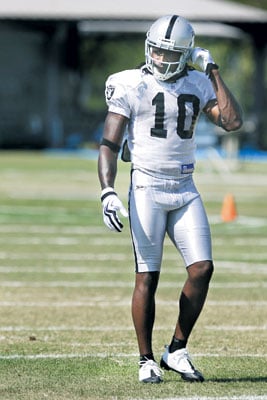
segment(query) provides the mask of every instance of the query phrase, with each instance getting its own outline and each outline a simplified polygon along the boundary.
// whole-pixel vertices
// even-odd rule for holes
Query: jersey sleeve
[[[123,73],[117,73],[112,75],[108,78],[106,82],[105,95],[106,102],[109,111],[122,115],[130,119],[131,109],[128,97],[127,79],[126,74],[122,72]]]

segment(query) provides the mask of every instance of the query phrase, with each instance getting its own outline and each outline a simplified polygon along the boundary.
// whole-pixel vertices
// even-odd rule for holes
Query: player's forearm
[[[98,162],[98,172],[99,180],[101,185],[101,189],[104,189],[106,187],[114,187],[115,180],[117,172],[117,154],[116,154],[110,150],[107,146],[100,146]]]
[[[213,69],[210,74],[210,78],[214,88],[218,103],[218,107],[220,111],[220,125],[227,131],[233,131],[239,129],[242,125],[242,112],[241,108],[236,100],[233,95],[227,87],[220,75],[219,70]]]

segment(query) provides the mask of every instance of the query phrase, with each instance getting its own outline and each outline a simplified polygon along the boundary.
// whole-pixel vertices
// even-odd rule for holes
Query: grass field
[[[96,161],[47,153],[4,153],[0,156],[0,400],[83,399],[213,399],[260,400],[267,399],[267,204],[267,164],[243,162],[236,171],[219,173],[209,161],[200,161],[195,179],[202,194],[211,224],[216,271],[213,278],[206,305],[189,342],[189,350],[197,367],[204,373],[206,380],[203,384],[191,384],[183,382],[178,375],[166,371],[162,385],[144,385],[138,383],[138,352],[130,312],[131,296],[134,278],[134,267],[127,220],[123,234],[114,234],[104,227],[99,199],[99,186],[96,173]],[[154,338],[154,350],[158,360],[165,344],[169,343],[176,319],[178,294],[185,278],[185,272],[179,256],[166,237],[166,243],[160,285],[157,295],[157,311]],[[229,223],[223,223],[219,217],[224,197],[228,192],[234,195],[239,218]],[[126,205],[128,184],[129,165],[120,162],[117,189]]]

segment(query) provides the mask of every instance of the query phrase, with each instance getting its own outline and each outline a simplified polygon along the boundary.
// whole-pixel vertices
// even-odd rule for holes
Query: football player
[[[201,112],[204,112],[213,123],[228,131],[233,131],[241,128],[242,120],[240,107],[220,75],[219,68],[208,50],[194,47],[194,31],[190,23],[183,17],[176,15],[167,15],[156,20],[147,33],[145,44],[145,65],[137,69],[127,70],[111,75],[106,81],[106,100],[108,107],[98,161],[98,172],[102,190],[101,195],[104,222],[113,231],[121,232],[123,228],[118,212],[126,217],[129,211],[130,227],[135,261],[136,277],[132,300],[132,315],[140,354],[139,369],[139,382],[162,383],[163,368],[177,372],[185,380],[202,382],[204,378],[201,372],[194,367],[187,350],[188,339],[204,305],[213,269],[210,228],[200,195],[192,179],[195,163],[195,125]],[[155,295],[159,280],[162,259],[164,236],[168,235],[182,257],[187,273],[187,278],[180,294],[178,316],[172,337],[163,354],[159,366],[154,357],[152,345],[152,335],[155,316]],[[126,128],[128,132],[127,144],[131,163],[131,180],[129,192],[129,208],[127,213],[114,188],[117,169],[117,161]]]

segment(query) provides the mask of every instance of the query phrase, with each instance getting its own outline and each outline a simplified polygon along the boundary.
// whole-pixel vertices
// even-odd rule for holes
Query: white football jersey
[[[124,71],[111,75],[106,82],[106,100],[109,111],[123,115],[129,119],[128,130],[128,144],[131,154],[131,161],[134,167],[155,176],[169,178],[178,178],[193,172],[195,160],[195,146],[194,132],[195,124],[199,115],[209,100],[216,98],[211,82],[205,74],[194,70],[189,70],[188,74],[171,83],[157,81],[152,74],[148,73],[143,69],[134,69]]]

